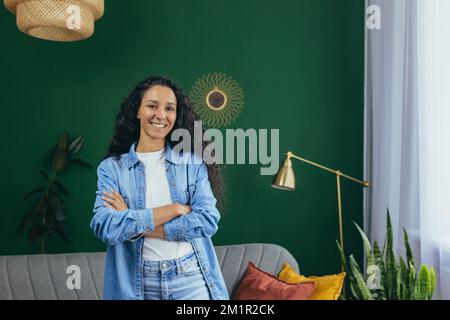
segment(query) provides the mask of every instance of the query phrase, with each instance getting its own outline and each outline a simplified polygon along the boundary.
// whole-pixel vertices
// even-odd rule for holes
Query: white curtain
[[[365,231],[382,245],[385,237],[386,227],[386,209],[389,208],[394,228],[394,243],[397,254],[405,255],[402,228],[407,229],[417,263],[424,263],[435,268],[438,276],[435,298],[450,299],[450,70],[450,24],[446,21],[450,8],[450,0],[367,0],[366,5],[378,5],[381,10],[381,29],[366,30],[365,170],[366,178],[371,181],[372,185],[365,197]]]

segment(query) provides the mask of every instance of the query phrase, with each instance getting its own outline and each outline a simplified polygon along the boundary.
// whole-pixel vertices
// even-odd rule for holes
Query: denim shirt
[[[94,207],[94,214],[90,226],[95,235],[107,244],[104,280],[104,299],[128,299],[143,300],[143,254],[144,232],[151,232],[155,230],[152,208],[146,208],[145,201],[145,187],[144,165],[137,157],[135,150],[137,142],[133,142],[128,153],[122,154],[118,162],[111,156],[100,163],[97,170],[98,178],[98,186]],[[166,143],[165,164],[172,203],[189,204],[193,210],[189,213],[175,218],[163,224],[166,240],[173,241],[186,241],[192,244],[212,300],[228,300],[229,296],[211,238],[217,231],[220,214],[216,207],[216,200],[212,192],[205,163],[201,159],[193,162],[194,156],[189,154],[190,161],[181,163],[175,160],[170,146]],[[104,206],[102,191],[110,191],[112,188],[121,194],[129,209],[120,211]]]

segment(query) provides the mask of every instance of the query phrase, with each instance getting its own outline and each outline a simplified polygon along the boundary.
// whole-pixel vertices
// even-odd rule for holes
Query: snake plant
[[[362,238],[367,261],[367,269],[363,273],[352,254],[349,257],[349,264],[348,264],[343,251],[338,241],[336,241],[341,262],[345,269],[348,275],[347,279],[350,290],[349,294],[343,292],[341,299],[376,300],[431,300],[435,289],[436,275],[433,267],[428,268],[423,263],[417,273],[407,233],[403,228],[404,242],[406,250],[406,262],[401,255],[397,261],[393,248],[393,233],[389,210],[387,211],[387,230],[385,242],[381,250],[376,240],[372,245],[363,231],[356,223],[354,223]]]

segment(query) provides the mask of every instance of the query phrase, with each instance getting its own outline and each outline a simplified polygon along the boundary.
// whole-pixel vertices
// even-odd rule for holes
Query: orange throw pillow
[[[239,287],[232,300],[308,300],[311,295],[313,294],[315,286],[314,282],[308,282],[292,284],[279,280],[278,278],[258,268],[250,261],[249,261],[246,272],[242,278]]]

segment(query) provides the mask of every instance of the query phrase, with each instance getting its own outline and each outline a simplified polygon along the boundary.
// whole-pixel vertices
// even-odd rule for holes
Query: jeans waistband
[[[184,264],[194,258],[195,258],[195,252],[193,249],[192,251],[180,257],[174,259],[168,260],[161,260],[157,261],[149,260],[144,260],[143,263],[144,267],[145,267],[150,270],[156,271],[157,270],[168,270],[176,266],[178,271],[179,270],[183,264]]]

